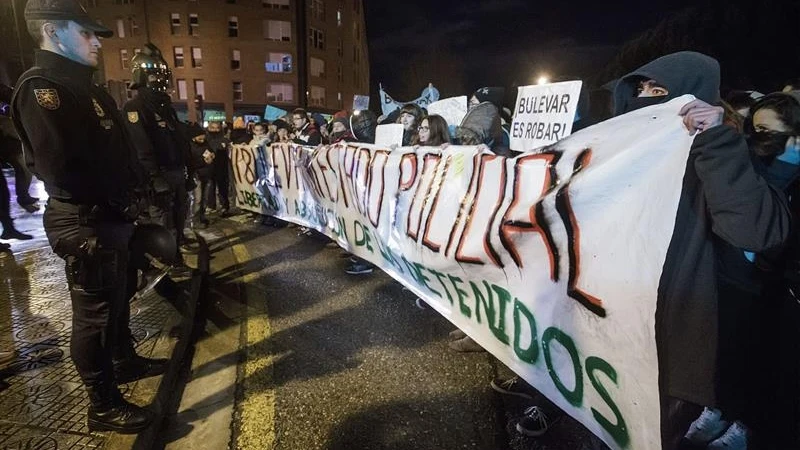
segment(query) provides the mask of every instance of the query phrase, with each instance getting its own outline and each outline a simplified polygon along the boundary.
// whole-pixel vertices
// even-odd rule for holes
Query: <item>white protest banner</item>
[[[234,165],[251,157],[257,167],[235,180],[249,180],[247,173],[258,173],[256,207],[280,218],[315,229],[331,237],[351,253],[372,262],[407,287],[614,449],[660,449],[660,415],[655,327],[656,301],[662,272],[672,234],[692,137],[687,132],[677,112],[694,97],[684,96],[666,103],[617,117],[581,131],[541,151],[512,158],[499,157],[479,147],[450,146],[390,149],[354,143],[308,148],[279,144],[234,157]]]
[[[233,178],[232,182],[236,190],[236,204],[239,208],[262,214],[269,214],[275,211],[268,209],[261,193],[255,186],[259,178],[257,172],[258,168],[257,153],[258,149],[245,144],[237,144],[231,146],[230,156],[233,174]]]
[[[466,115],[468,107],[467,96],[461,96],[444,99],[431,103],[427,108],[429,116],[434,114],[442,116],[449,125],[458,126]]]
[[[394,145],[398,146],[402,145],[404,129],[403,124],[385,124],[383,125],[378,125],[376,128],[375,144],[381,146],[390,147]]]
[[[354,95],[353,104],[353,108],[352,106],[353,111],[361,110],[365,110],[369,109],[369,103],[370,97],[362,95]]]
[[[527,152],[540,147],[554,143],[570,135],[579,99],[582,81],[568,81],[557,83],[519,87],[510,134],[510,148],[516,151]]]
[[[422,92],[422,94],[415,100],[407,102],[398,102],[388,95],[381,85],[379,85],[379,92],[381,100],[381,106],[383,115],[387,115],[406,104],[410,103],[414,103],[423,108],[427,108],[427,106],[436,101],[439,100],[439,91],[430,83]]]

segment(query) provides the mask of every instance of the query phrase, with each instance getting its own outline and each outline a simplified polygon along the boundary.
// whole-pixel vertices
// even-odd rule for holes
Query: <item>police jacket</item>
[[[155,92],[146,87],[140,87],[136,97],[126,103],[123,107],[126,117],[126,122],[132,136],[134,147],[141,163],[150,175],[164,171],[181,170],[187,167],[191,157],[189,140],[183,125],[178,120],[176,112],[171,106],[169,96]]]
[[[43,181],[50,197],[77,204],[110,206],[121,211],[133,202],[132,192],[141,180],[141,170],[129,145],[123,120],[114,101],[106,91],[92,82],[94,68],[83,65],[49,51],[37,50],[35,54],[35,66],[20,76],[11,102],[14,125],[24,146],[26,163],[37,177]]]

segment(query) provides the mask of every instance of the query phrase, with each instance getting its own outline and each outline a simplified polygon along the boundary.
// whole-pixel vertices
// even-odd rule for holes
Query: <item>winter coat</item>
[[[700,133],[693,142],[687,162],[673,231],[658,289],[656,318],[656,342],[659,364],[659,384],[662,394],[705,406],[714,406],[716,402],[715,378],[717,367],[718,329],[718,276],[715,263],[717,257],[714,242],[716,236],[735,247],[757,253],[772,250],[784,244],[790,234],[790,214],[784,195],[770,186],[754,169],[746,141],[732,127],[720,125]],[[680,52],[657,59],[620,79],[615,89],[615,114],[629,111],[629,99],[634,98],[638,81],[651,78],[669,90],[663,101],[689,94],[714,105],[718,99],[720,73],[717,60],[695,52]]]

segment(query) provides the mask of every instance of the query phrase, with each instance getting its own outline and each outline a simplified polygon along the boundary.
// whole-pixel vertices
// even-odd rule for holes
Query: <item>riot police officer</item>
[[[176,238],[179,244],[184,244],[183,231],[188,213],[188,199],[187,184],[192,178],[187,172],[187,163],[190,158],[190,143],[184,126],[179,122],[169,94],[171,87],[171,73],[159,49],[151,43],[147,43],[131,60],[132,72],[132,83],[130,88],[138,90],[136,97],[126,103],[123,108],[126,114],[126,120],[139,160],[144,167],[150,180],[151,188],[155,195],[150,211],[150,220],[175,230]]]
[[[36,176],[43,181],[49,197],[43,220],[46,233],[53,251],[65,260],[72,307],[71,357],[89,395],[88,423],[90,430],[108,430],[123,433],[135,433],[145,429],[152,419],[148,411],[124,400],[117,386],[117,381],[129,381],[163,370],[164,362],[138,357],[133,350],[128,323],[129,306],[127,301],[129,242],[134,231],[133,221],[140,214],[135,191],[142,181],[140,167],[128,142],[124,121],[109,94],[91,81],[98,63],[99,37],[112,36],[111,31],[92,20],[76,0],[29,0],[24,11],[29,32],[40,45],[35,55],[35,66],[19,77],[11,104],[14,124],[24,145],[26,162]]]

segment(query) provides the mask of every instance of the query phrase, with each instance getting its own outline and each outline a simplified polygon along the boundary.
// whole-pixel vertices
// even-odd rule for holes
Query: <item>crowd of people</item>
[[[139,357],[132,348],[125,300],[136,287],[135,273],[145,267],[133,263],[137,238],[165,263],[181,266],[183,253],[192,251],[192,241],[184,229],[208,227],[211,212],[225,218],[235,210],[229,149],[236,144],[293,143],[308,146],[346,142],[374,143],[378,124],[401,123],[403,146],[481,145],[498,155],[510,156],[508,130],[511,119],[503,87],[482,87],[469,96],[469,111],[460,123],[451,123],[411,102],[384,117],[367,110],[335,113],[329,120],[298,108],[279,120],[245,124],[240,118],[232,123],[187,124],[179,121],[168,94],[170,73],[158,48],[149,43],[132,61],[135,96],[120,111],[106,92],[91,83],[100,37],[112,33],[71,2],[29,1],[24,12],[30,32],[40,45],[35,68],[22,75],[13,92],[0,90],[15,127],[3,127],[1,159],[15,170],[17,202],[29,212],[38,208],[38,199],[29,196],[30,167],[50,194],[43,223],[53,250],[65,260],[73,307],[72,357],[90,398],[89,428],[135,434],[148,425],[151,414],[122,398],[117,385],[162,371],[166,362]],[[695,51],[665,55],[594,91],[583,89],[572,132],[603,120],[691,93],[695,97],[679,113],[688,132],[695,135],[685,172],[675,225],[659,286],[655,332],[659,363],[662,448],[759,449],[797,448],[800,443],[800,296],[800,236],[796,230],[800,181],[800,80],[791,81],[780,91],[763,95],[748,86],[721,96],[719,62]],[[523,434],[540,437],[561,414],[553,405],[531,405],[515,426]],[[15,229],[9,212],[10,196],[4,178],[0,185],[0,239],[30,239]],[[501,393],[532,400],[533,388],[520,378],[492,380],[491,387]],[[454,330],[450,347],[457,351],[472,352],[484,350],[461,330]],[[354,257],[345,272],[362,276],[376,269],[370,262]],[[153,237],[168,229],[175,245],[153,249]],[[283,220],[258,217],[264,225],[283,227]]]

